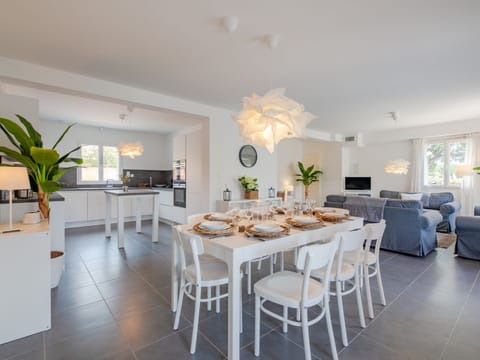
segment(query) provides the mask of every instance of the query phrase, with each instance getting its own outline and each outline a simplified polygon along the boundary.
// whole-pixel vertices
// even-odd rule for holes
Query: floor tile
[[[4,359],[15,356],[31,352],[43,348],[43,337],[42,333],[39,333],[10,342],[0,345],[0,359]]]

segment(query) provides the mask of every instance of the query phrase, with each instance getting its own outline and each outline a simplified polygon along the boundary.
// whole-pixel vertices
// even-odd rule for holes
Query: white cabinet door
[[[83,221],[87,221],[87,208],[88,204],[87,199],[87,191],[63,191],[58,193],[65,198],[65,222]]]
[[[87,191],[87,198],[88,208],[87,215],[89,221],[94,220],[104,220],[106,211],[106,204],[105,195],[104,191],[100,190],[101,191]],[[116,218],[116,213],[112,212],[112,217]],[[114,209],[113,205],[111,209]]]
[[[159,198],[158,200],[160,205],[173,206],[173,191],[171,190],[160,190],[159,193]]]
[[[173,160],[179,160],[186,159],[186,139],[185,135],[178,135],[173,137],[173,150],[172,152]]]

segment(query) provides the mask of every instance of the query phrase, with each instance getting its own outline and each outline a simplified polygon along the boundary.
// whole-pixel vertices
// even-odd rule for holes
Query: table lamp
[[[29,176],[28,178],[27,168],[23,167],[7,166],[0,166],[0,190],[9,190],[9,227],[7,230],[3,230],[2,233],[4,233],[20,231],[20,229],[14,229],[12,225],[12,208],[13,190],[17,190],[30,189]]]

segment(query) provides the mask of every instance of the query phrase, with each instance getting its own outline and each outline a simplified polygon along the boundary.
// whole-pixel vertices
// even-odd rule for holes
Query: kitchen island
[[[104,190],[106,202],[105,237],[111,237],[111,222],[112,224],[111,208],[112,198],[117,197],[117,242],[118,248],[124,248],[124,219],[125,215],[124,210],[124,203],[127,198],[135,198],[136,202],[136,231],[137,233],[141,232],[141,222],[140,199],[149,196],[153,197],[152,222],[152,242],[158,242],[158,225],[159,205],[158,198],[159,194],[157,191],[149,189],[137,189],[128,191],[118,190]]]

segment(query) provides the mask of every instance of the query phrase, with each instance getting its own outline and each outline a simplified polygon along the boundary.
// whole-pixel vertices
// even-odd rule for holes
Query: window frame
[[[450,184],[450,165],[451,161],[450,154],[450,144],[455,143],[464,142],[467,146],[467,139],[464,137],[460,137],[456,137],[438,138],[430,139],[426,140],[423,147],[423,166],[424,170],[423,181],[423,186],[427,188],[459,189],[463,185],[459,184]],[[444,164],[443,175],[443,184],[428,184],[428,163],[426,157],[426,152],[429,145],[432,144],[444,144],[444,153],[443,160]],[[465,150],[465,158],[467,155],[467,147]]]
[[[114,147],[118,150],[118,146],[114,145],[104,144],[83,144],[80,146],[97,146],[99,153],[98,157],[99,159],[98,165],[99,173],[99,180],[95,180],[91,181],[83,180],[81,178],[81,168],[77,168],[77,184],[84,185],[107,184],[108,179],[103,180],[104,172],[104,147]],[[122,158],[119,152],[118,157],[118,168],[119,174],[123,172],[123,167]],[[119,180],[113,180],[108,182],[108,184],[122,184],[122,182],[119,178]],[[81,148],[80,150],[80,157],[81,155]]]

